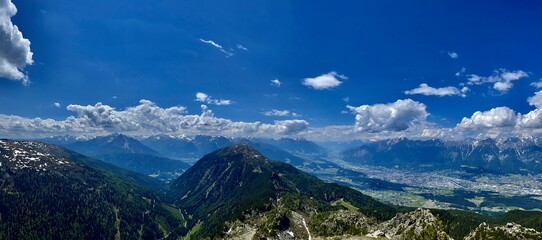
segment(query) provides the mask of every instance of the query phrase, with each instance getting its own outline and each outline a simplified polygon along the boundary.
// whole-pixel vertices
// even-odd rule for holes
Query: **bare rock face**
[[[372,228],[371,232],[368,236],[380,238],[384,238],[401,240],[432,239],[444,240],[453,239],[444,232],[444,224],[428,210],[425,210],[420,208],[412,212],[402,214],[400,213],[390,220],[377,225]]]
[[[486,223],[482,223],[474,230],[465,237],[465,240],[514,240],[519,239],[523,240],[538,239],[542,239],[542,233],[538,232],[531,228],[525,228],[518,224],[512,223],[508,223],[504,226],[499,226],[491,227]]]
[[[333,236],[356,235],[364,235],[368,233],[370,225],[369,226],[370,222],[368,218],[360,212],[348,210],[340,210],[321,214],[317,216],[312,220],[311,225],[311,229],[313,229],[314,233],[321,236]]]

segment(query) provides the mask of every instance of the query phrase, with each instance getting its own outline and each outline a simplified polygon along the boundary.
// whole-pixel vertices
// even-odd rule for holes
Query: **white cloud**
[[[215,42],[212,40],[208,40],[200,39],[200,41],[204,43],[209,44],[219,49],[223,49],[223,47],[219,44]]]
[[[288,110],[282,110],[272,109],[272,110],[261,113],[266,116],[271,116],[284,117],[288,116],[298,117],[302,116],[294,112],[292,112]]]
[[[426,111],[426,106],[422,103],[417,102],[410,99],[406,99],[404,100],[397,100],[396,102],[384,104],[366,105],[359,106],[359,107],[348,106],[346,107],[356,114],[355,121],[356,119],[355,127],[356,131],[367,132],[398,131],[406,130],[416,122],[423,122],[429,114]]]
[[[448,52],[449,57],[453,59],[457,59],[459,55],[457,54],[459,53],[453,52]]]
[[[542,90],[537,92],[536,92],[534,96],[528,98],[527,101],[529,104],[530,105],[536,107],[537,109],[541,109],[542,107]]]
[[[466,93],[467,91],[468,93],[469,89],[468,87],[464,87],[461,89],[456,88],[451,86],[439,88],[430,87],[428,84],[424,83],[421,83],[418,88],[416,88],[409,90],[408,90],[403,93],[410,95],[419,94],[429,96],[450,96],[457,95],[462,97],[466,97]]]
[[[329,89],[331,88],[338,87],[342,82],[339,80],[346,80],[347,78],[346,76],[337,74],[336,72],[329,72],[329,73],[321,75],[317,77],[313,78],[306,78],[302,81],[303,85],[311,87],[317,90]]]
[[[75,113],[75,116],[70,116],[64,120],[59,120],[35,118],[33,119],[17,116],[0,114],[0,136],[15,138],[34,138],[54,135],[71,134],[75,135],[79,134],[98,135],[117,132],[140,136],[153,134],[164,133],[175,135],[194,135],[198,134],[232,136],[238,136],[277,137],[296,134],[308,128],[309,124],[306,120],[292,120],[276,121],[271,124],[267,123],[234,121],[227,119],[215,117],[213,113],[206,105],[202,105],[202,113],[198,115],[186,115],[186,108],[182,106],[175,106],[167,108],[161,108],[153,102],[146,100],[141,100],[138,105],[122,110],[118,110],[111,106],[100,103],[93,105],[83,105],[69,104],[67,109]]]
[[[208,44],[216,48],[220,51],[226,55],[226,57],[230,57],[234,55],[235,54],[231,52],[224,49],[222,45],[219,44],[212,40],[205,40],[200,38],[199,40],[204,43]]]
[[[273,79],[272,81],[271,79],[271,85],[276,87],[280,87],[282,83],[281,81],[277,79]]]
[[[535,95],[528,98],[527,100],[530,105],[535,107],[535,109],[525,114],[517,113],[513,110],[507,107],[499,107],[483,112],[477,111],[469,118],[464,118],[458,126],[458,128],[473,128],[477,129],[482,128],[491,129],[496,132],[501,128],[513,128],[514,133],[520,133],[531,132],[535,129],[542,129],[542,90],[535,93]]]
[[[514,127],[516,124],[517,120],[519,116],[515,114],[515,111],[507,107],[497,107],[484,112],[476,111],[470,118],[464,117],[458,125],[459,128],[491,128]]]
[[[350,101],[349,97],[344,97],[342,100],[347,103]]]
[[[542,88],[542,80],[541,78],[539,82],[532,82],[530,85],[538,89]]]
[[[11,17],[17,13],[17,9],[11,0],[0,0],[0,74],[0,78],[6,78],[12,80],[22,81],[25,85],[29,83],[28,76],[23,71],[25,66],[33,64],[32,56],[33,54],[30,48],[30,41],[24,38],[18,27],[11,22]]]
[[[57,108],[60,108],[61,106],[62,105],[58,102],[54,102],[56,103],[53,103],[53,106]]]
[[[309,125],[307,121],[303,120],[284,120],[282,121],[276,121],[275,120],[274,125],[264,124],[262,128],[265,132],[269,131],[269,132],[288,135],[294,134],[302,131],[306,129]]]
[[[242,45],[240,44],[238,44],[236,45],[238,49],[246,51],[248,51],[248,49]]]
[[[494,71],[492,75],[486,77],[473,74],[468,75],[467,80],[468,80],[467,84],[472,85],[480,85],[488,83],[492,83],[494,89],[502,93],[505,93],[510,90],[513,86],[513,81],[516,81],[520,79],[530,77],[527,73],[521,70],[511,71],[504,69],[500,69]]]
[[[200,92],[199,91],[196,95],[196,97],[195,101],[196,101],[208,104],[217,105],[228,105],[232,104],[232,101],[230,100],[218,99],[214,99],[210,96],[204,93]]]

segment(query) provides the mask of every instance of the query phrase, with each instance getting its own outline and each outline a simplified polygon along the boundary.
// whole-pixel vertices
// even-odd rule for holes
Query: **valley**
[[[465,209],[488,214],[496,214],[515,209],[542,210],[542,174],[526,175],[512,174],[508,175],[496,174],[475,174],[460,170],[416,171],[401,169],[393,169],[376,166],[357,166],[337,161],[343,167],[365,174],[367,178],[381,180],[388,183],[401,184],[402,188],[389,189],[365,188],[365,184],[354,181],[348,176],[331,176],[323,174],[318,175],[323,179],[346,184],[382,201],[403,206],[418,207],[427,207],[447,209]]]

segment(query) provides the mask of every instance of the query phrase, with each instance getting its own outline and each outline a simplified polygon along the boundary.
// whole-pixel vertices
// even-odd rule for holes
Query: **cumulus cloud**
[[[54,102],[56,103],[53,103],[53,106],[57,108],[60,108],[61,106],[62,105],[58,102]]]
[[[483,128],[488,129],[513,128],[514,131],[519,132],[531,131],[533,129],[538,129],[542,128],[542,90],[535,93],[535,95],[528,98],[527,101],[530,105],[535,107],[535,109],[525,114],[517,113],[513,110],[507,107],[497,107],[484,112],[477,111],[469,118],[464,117],[460,124],[457,125],[458,128],[463,128],[478,129]]]
[[[371,132],[394,131],[402,131],[407,129],[416,122],[423,122],[429,114],[426,111],[426,106],[422,103],[417,102],[410,99],[406,99],[402,100],[398,100],[392,103],[369,105],[363,105],[358,107],[348,106],[346,107],[356,114],[355,130],[362,132]]]
[[[273,110],[263,112],[262,114],[266,116],[274,116],[283,117],[290,116],[297,117],[302,116],[294,112],[292,112],[288,110],[283,110],[271,109]]]
[[[467,80],[468,80],[467,84],[472,85],[480,85],[488,83],[493,84],[493,89],[494,89],[502,93],[505,93],[510,90],[513,86],[513,81],[516,81],[520,79],[530,77],[527,73],[521,70],[511,71],[504,69],[499,69],[494,71],[492,75],[487,77],[474,74],[468,75]]]
[[[449,57],[453,59],[457,59],[459,55],[457,54],[459,53],[453,52],[448,52]]]
[[[230,57],[234,55],[234,53],[230,51],[225,50],[225,48],[221,45],[212,40],[205,40],[200,38],[199,40],[204,43],[207,44],[208,44],[214,47],[226,55],[226,57]]]
[[[94,105],[83,105],[71,104],[66,108],[76,114],[63,120],[44,119],[38,118],[31,119],[18,116],[0,114],[0,136],[21,138],[47,136],[63,134],[82,134],[97,135],[118,132],[136,135],[145,135],[163,133],[178,135],[194,135],[199,134],[233,136],[245,136],[272,137],[296,134],[308,128],[309,124],[306,120],[292,120],[276,121],[272,123],[233,121],[229,119],[215,117],[213,112],[205,105],[201,106],[202,111],[200,115],[194,115],[186,114],[186,108],[182,106],[175,106],[167,108],[163,108],[148,100],[141,100],[138,105],[127,108],[123,110],[118,110],[111,106],[99,102]]]
[[[408,90],[403,93],[410,95],[419,94],[429,96],[450,96],[457,95],[462,97],[466,97],[466,93],[467,91],[468,93],[469,89],[468,87],[464,87],[460,89],[451,86],[447,87],[437,88],[431,87],[427,84],[425,83],[421,83],[418,88],[416,88],[409,90]]]
[[[321,90],[334,88],[339,86],[342,82],[341,80],[346,80],[347,78],[346,76],[338,74],[335,72],[331,72],[318,76],[314,78],[305,78],[302,83],[306,86],[311,87],[317,90]]]
[[[11,0],[0,0],[0,74],[0,78],[4,78],[12,80],[22,81],[25,85],[29,83],[28,76],[23,71],[25,66],[33,64],[32,56],[33,54],[30,48],[30,41],[24,38],[18,27],[11,22],[11,17],[17,13],[17,9]]]
[[[497,107],[484,112],[478,111],[472,114],[471,118],[464,117],[457,127],[464,128],[490,128],[513,127],[516,125],[517,120],[519,116],[515,112],[515,111],[507,107]]]
[[[196,97],[195,101],[196,101],[208,104],[217,105],[228,105],[232,104],[232,101],[230,100],[218,99],[214,99],[210,96],[204,93],[200,92],[199,91],[196,95]]]
[[[536,107],[538,109],[542,108],[542,90],[537,92],[536,92],[534,96],[528,98],[527,101],[529,104],[530,105]]]
[[[271,85],[276,87],[280,87],[282,83],[282,82],[277,79],[273,79],[272,81],[271,79]]]

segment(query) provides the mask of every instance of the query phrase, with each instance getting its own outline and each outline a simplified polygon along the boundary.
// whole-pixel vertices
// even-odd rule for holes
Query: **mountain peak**
[[[260,161],[264,161],[262,162],[269,161],[262,154],[252,147],[247,144],[243,143],[238,143],[240,144],[236,144],[224,147],[210,154],[216,153],[216,155],[220,157],[223,156],[228,156],[228,159],[232,158],[242,160],[246,162]],[[238,157],[233,157],[235,156],[240,156]]]

